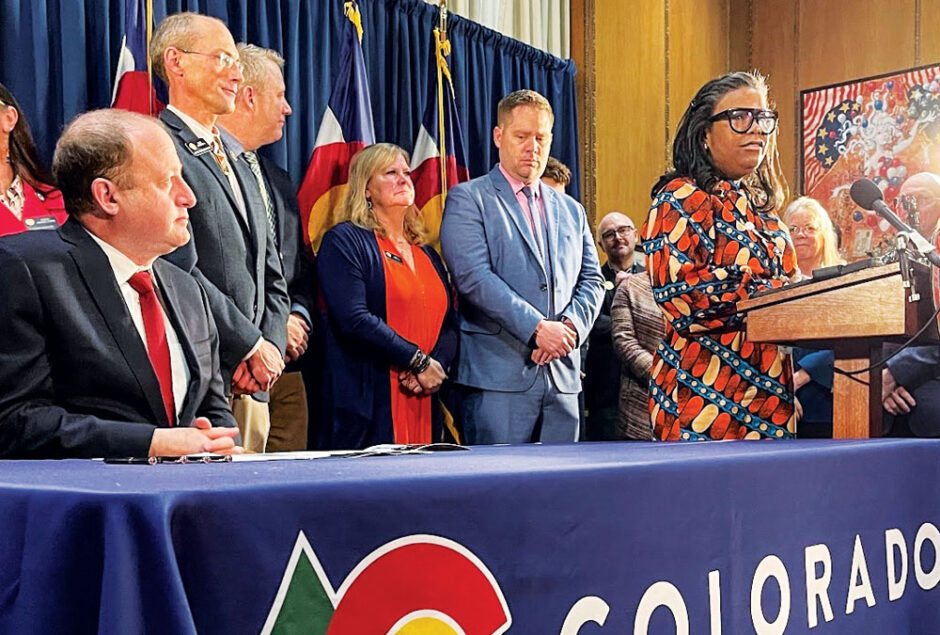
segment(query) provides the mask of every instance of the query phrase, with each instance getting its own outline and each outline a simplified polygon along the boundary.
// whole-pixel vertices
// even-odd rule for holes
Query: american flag
[[[929,84],[938,74],[937,67],[928,67],[892,76],[858,81],[837,86],[804,92],[802,96],[803,193],[811,193],[841,156],[840,148],[844,149],[845,143],[854,131],[854,120],[860,112],[862,102],[878,91],[884,92],[888,85],[899,86],[903,95],[917,87]]]
[[[812,192],[838,158],[838,153],[833,147],[827,158],[831,161],[828,165],[816,157],[820,152],[816,140],[834,141],[833,133],[838,139],[838,109],[847,104],[854,104],[859,91],[856,83],[811,92],[803,94],[803,166],[803,193]]]

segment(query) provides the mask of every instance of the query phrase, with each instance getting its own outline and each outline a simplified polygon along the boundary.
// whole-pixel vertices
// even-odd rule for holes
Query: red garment
[[[411,245],[411,252],[414,263],[414,272],[410,269],[390,240],[376,236],[384,265],[386,293],[386,323],[405,339],[415,344],[426,353],[430,353],[436,344],[447,309],[447,293],[433,264],[422,248]],[[418,444],[430,444],[432,425],[431,400],[429,394],[415,395],[402,389],[397,376],[402,369],[392,367],[390,371],[391,393],[391,409],[395,443]]]
[[[155,293],[151,276],[147,271],[139,271],[129,278],[129,285],[139,294],[143,321],[147,344],[147,352],[156,375],[165,409],[169,426],[173,426],[175,421],[175,407],[173,394],[170,355],[166,333],[163,310]]]
[[[25,179],[22,180],[24,199],[24,206],[22,212],[22,221],[0,201],[0,236],[15,234],[30,230],[37,230],[54,229],[62,224],[67,218],[67,214],[61,194],[58,190],[54,189],[47,193],[37,192]]]

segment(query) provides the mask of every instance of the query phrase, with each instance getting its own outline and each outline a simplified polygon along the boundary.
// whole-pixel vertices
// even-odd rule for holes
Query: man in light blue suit
[[[604,291],[595,245],[584,209],[571,198],[560,195],[540,182],[550,152],[553,115],[547,99],[532,90],[519,90],[500,100],[494,138],[501,162],[489,174],[456,186],[448,193],[441,232],[443,254],[459,293],[460,331],[460,354],[455,381],[466,389],[462,410],[466,441],[471,444],[576,441],[578,435],[579,343],[585,340],[600,309]]]

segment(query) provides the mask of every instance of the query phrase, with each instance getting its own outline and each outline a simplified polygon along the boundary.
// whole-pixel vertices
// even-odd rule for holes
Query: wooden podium
[[[811,348],[830,348],[835,352],[836,368],[846,371],[857,371],[883,360],[883,343],[903,343],[916,334],[932,317],[934,309],[929,269],[921,263],[906,261],[872,267],[837,277],[783,289],[739,303],[739,310],[746,313],[747,338],[753,342],[767,342]],[[833,438],[868,438],[882,436],[881,373],[881,366],[876,371],[850,376],[833,373]],[[938,329],[934,326],[925,330],[918,343],[937,341]]]

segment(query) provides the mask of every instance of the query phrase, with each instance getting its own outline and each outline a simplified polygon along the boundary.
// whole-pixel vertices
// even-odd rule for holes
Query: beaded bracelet
[[[420,349],[416,351],[409,365],[409,370],[416,375],[423,373],[429,367],[431,360],[430,356],[426,355]]]

